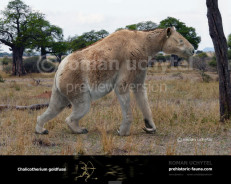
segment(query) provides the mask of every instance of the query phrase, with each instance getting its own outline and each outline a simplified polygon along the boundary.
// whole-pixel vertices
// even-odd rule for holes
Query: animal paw
[[[131,134],[128,132],[122,132],[118,129],[117,128],[117,132],[119,136],[129,136]]]
[[[146,133],[151,134],[155,134],[156,133],[156,129],[152,128],[148,128],[144,127],[143,129]]]
[[[71,129],[73,134],[87,134],[88,132],[89,131],[85,128],[81,128],[73,129],[69,128]]]
[[[82,132],[79,134],[87,134],[88,132],[88,130],[86,129],[82,129]]]
[[[41,126],[36,125],[36,127],[35,131],[36,129],[35,133],[38,134],[45,135],[49,134],[49,131],[44,128],[40,127]]]
[[[45,129],[45,130],[41,132],[36,132],[38,131],[34,132],[37,134],[44,135],[48,135],[49,133],[49,131]]]

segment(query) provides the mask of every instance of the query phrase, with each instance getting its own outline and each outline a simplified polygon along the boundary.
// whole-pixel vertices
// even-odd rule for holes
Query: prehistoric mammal
[[[56,116],[71,102],[73,111],[66,121],[73,133],[80,134],[84,134],[88,133],[87,129],[79,127],[79,121],[83,116],[89,112],[91,101],[101,98],[113,90],[114,90],[119,100],[122,110],[123,116],[123,120],[118,133],[122,136],[129,135],[130,128],[132,121],[132,114],[130,104],[130,89],[133,90],[137,103],[144,116],[145,126],[144,130],[148,133],[153,133],[157,130],[152,118],[152,114],[149,105],[146,90],[143,84],[145,80],[147,68],[148,58],[161,51],[170,54],[175,54],[182,57],[188,57],[194,55],[194,48],[188,41],[173,28],[158,29],[147,31],[136,31],[122,30],[114,33],[93,45],[82,50],[74,52],[65,58],[61,63],[55,75],[51,98],[48,109],[42,115],[37,117],[36,133],[41,134],[48,134],[48,131],[44,128],[44,124]]]

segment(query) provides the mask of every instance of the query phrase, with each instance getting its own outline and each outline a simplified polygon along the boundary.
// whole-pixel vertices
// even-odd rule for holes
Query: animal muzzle
[[[195,49],[194,48],[190,48],[190,49],[185,50],[185,53],[186,57],[189,57],[194,55],[195,53]]]

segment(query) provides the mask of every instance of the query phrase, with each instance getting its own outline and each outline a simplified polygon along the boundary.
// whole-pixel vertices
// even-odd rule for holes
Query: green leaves
[[[124,28],[130,30],[135,30],[142,31],[155,29],[157,26],[157,24],[151,21],[147,21],[145,22],[140,22],[136,24],[128,25]],[[117,30],[119,30],[118,28]]]
[[[184,23],[175,18],[171,17],[168,17],[160,22],[159,28],[165,28],[174,26],[178,32],[182,34],[195,48],[196,49],[197,49],[199,44],[201,40],[201,37],[197,36],[195,28],[191,27],[187,27]]]
[[[145,22],[141,22],[137,24],[137,30],[142,31],[155,29],[158,25],[155,23],[151,21],[147,21]]]
[[[227,42],[229,48],[231,51],[231,34],[229,34]]]
[[[81,49],[86,47],[104,38],[110,34],[105,30],[101,30],[96,32],[97,31],[91,30],[93,31],[83,33],[81,36],[72,38],[70,40],[71,50],[73,51]]]

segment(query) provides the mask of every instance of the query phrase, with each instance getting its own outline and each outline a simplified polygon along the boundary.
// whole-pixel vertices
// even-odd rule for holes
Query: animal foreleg
[[[128,136],[130,133],[130,128],[132,121],[132,113],[130,105],[130,96],[129,91],[125,93],[122,93],[117,90],[115,90],[115,91],[120,103],[123,115],[123,119],[122,123],[118,132],[120,136]]]
[[[133,89],[133,90],[136,100],[137,103],[144,117],[145,126],[144,130],[148,133],[155,133],[156,129],[156,127],[152,118],[152,114],[149,103],[148,104],[147,92],[144,86],[142,85],[143,86],[135,89]]]

